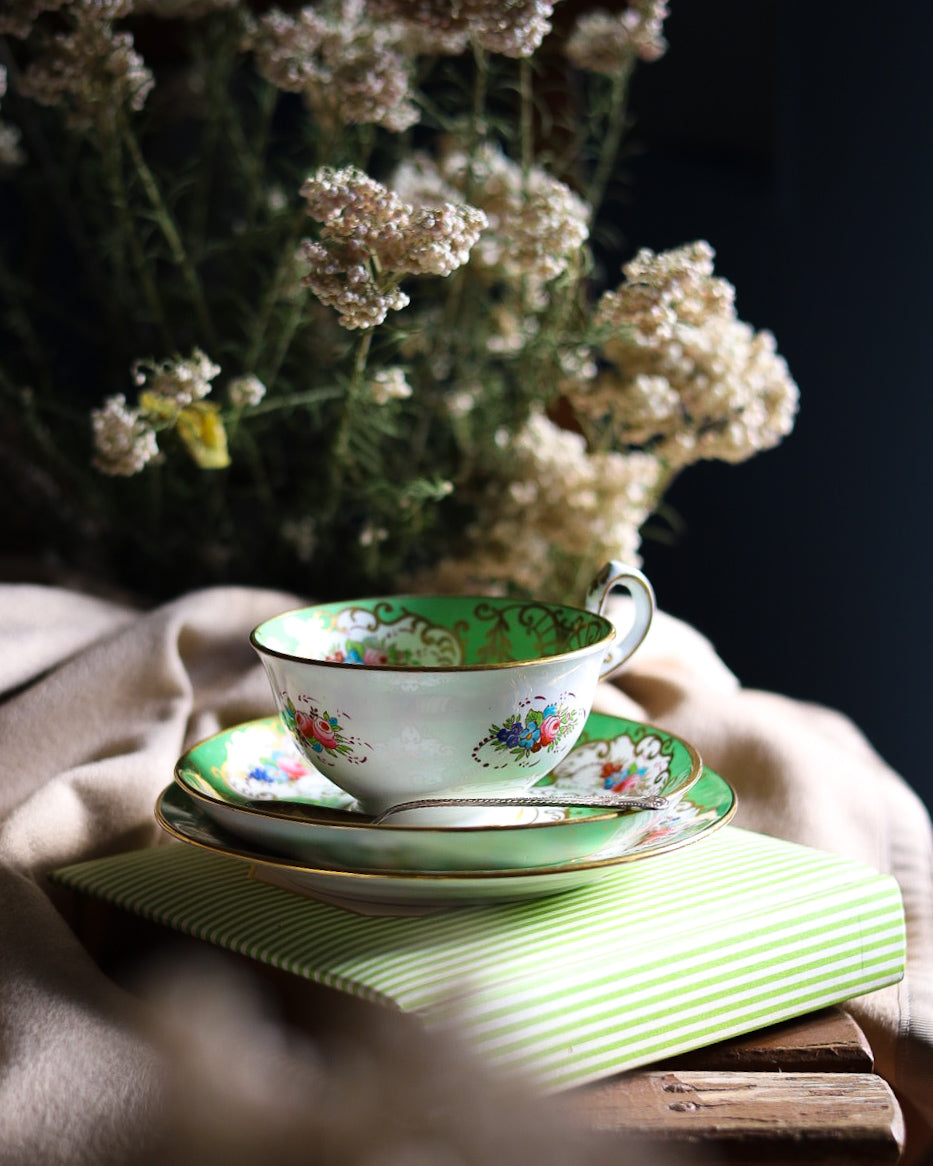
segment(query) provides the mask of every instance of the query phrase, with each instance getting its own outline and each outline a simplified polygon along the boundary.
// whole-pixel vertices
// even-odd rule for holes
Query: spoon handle
[[[667,808],[668,800],[662,796],[632,796],[617,794],[608,791],[604,793],[573,794],[568,792],[497,797],[428,798],[407,801],[392,806],[373,819],[372,825],[382,824],[389,817],[399,812],[413,809],[443,807],[484,807],[547,806],[567,807],[576,806],[588,808],[661,810]]]

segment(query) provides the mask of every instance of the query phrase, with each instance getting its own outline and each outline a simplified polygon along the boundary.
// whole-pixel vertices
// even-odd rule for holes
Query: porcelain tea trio
[[[283,613],[259,625],[249,636],[269,679],[278,714],[232,727],[186,750],[155,809],[159,824],[178,840],[248,862],[255,877],[351,909],[419,910],[550,895],[588,885],[619,866],[696,842],[727,822],[735,811],[735,794],[724,780],[706,767],[693,745],[657,727],[591,711],[597,685],[630,657],[647,634],[655,607],[651,585],[640,570],[611,562],[596,577],[581,608],[543,602],[484,597],[402,596],[318,605]],[[632,597],[629,627],[621,634],[606,612],[611,590],[623,585]],[[608,794],[639,802],[619,808],[596,804]]]

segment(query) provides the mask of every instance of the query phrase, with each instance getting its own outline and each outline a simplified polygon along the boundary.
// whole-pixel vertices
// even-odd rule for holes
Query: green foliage
[[[403,128],[327,106],[341,88],[292,85],[266,51],[270,34],[257,13],[238,3],[202,3],[197,19],[176,19],[171,5],[115,0],[109,8],[67,0],[0,42],[7,79],[0,128],[15,127],[20,158],[0,172],[0,486],[7,500],[0,533],[8,552],[42,556],[51,567],[78,570],[155,598],[222,580],[286,587],[324,598],[410,586],[482,545],[517,464],[513,439],[536,413],[586,435],[588,451],[628,449],[600,419],[579,416],[564,397],[569,357],[594,350],[595,268],[587,239],[542,275],[577,213],[563,206],[553,242],[545,235],[550,202],[576,191],[595,238],[602,195],[618,177],[630,74],[641,49],[629,46],[613,77],[570,69],[553,32],[534,55],[490,53],[474,27],[466,30],[462,51],[427,53],[386,37],[379,15],[355,25],[352,6],[333,0],[307,10],[333,23],[334,52],[378,54],[346,76],[366,79],[403,52],[417,121]],[[465,203],[482,195],[495,219],[496,183],[515,175],[521,215],[534,204],[533,174],[553,175],[524,239],[522,218],[491,223],[465,262],[447,274],[382,270],[377,247],[367,258],[369,276],[404,291],[411,303],[375,327],[347,328],[303,281],[309,269],[297,255],[303,238],[327,242],[327,225],[310,217],[301,185],[321,167],[352,167],[388,185],[400,162],[456,156],[466,157],[459,193]],[[121,416],[150,451],[133,466],[102,447],[91,413]],[[89,35],[99,56],[67,64],[53,93],[42,70],[58,36]],[[553,580],[541,577],[541,590],[565,591],[580,570],[580,551],[555,545]],[[197,354],[219,368],[191,395],[172,397]],[[266,388],[262,398],[237,399],[234,384],[255,377]],[[662,3],[635,6],[657,34]],[[382,392],[374,378],[401,371],[403,389]],[[300,55],[295,23],[275,47]],[[529,588],[505,565],[496,587]],[[298,64],[309,71],[319,44]]]

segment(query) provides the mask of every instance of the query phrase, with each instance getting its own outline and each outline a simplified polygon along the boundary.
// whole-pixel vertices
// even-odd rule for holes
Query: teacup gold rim
[[[260,656],[268,656],[300,664],[309,664],[332,669],[379,673],[441,673],[446,674],[483,672],[514,668],[547,667],[552,663],[605,651],[619,634],[612,621],[602,614],[570,604],[530,600],[530,602],[584,616],[604,628],[604,634],[592,644],[562,652],[518,660],[479,664],[421,665],[352,663],[328,660],[286,652],[261,643],[258,638],[260,631],[274,621],[333,604],[304,604],[279,612],[255,625],[249,635],[249,643]],[[425,602],[437,599],[448,599],[461,601],[467,604],[477,602],[514,602],[495,596],[471,595],[392,595],[345,601],[347,607],[357,603],[378,603],[387,601],[392,603]]]
[[[696,838],[677,838],[652,848],[648,854],[635,850],[603,859],[567,862],[556,866],[470,871],[448,871],[362,870],[339,867],[313,866],[273,855],[258,854],[245,847],[226,848],[219,841],[212,845],[190,838],[167,820],[161,807],[171,785],[158,794],[155,806],[155,817],[160,826],[177,840],[215,854],[224,854],[245,862],[303,874],[334,876],[352,883],[360,883],[377,881],[459,883],[468,881],[489,882],[564,873],[573,873],[618,866],[635,861],[642,861],[675,851],[693,842]],[[718,819],[708,824],[698,837],[706,838],[730,822],[736,813],[738,801],[734,787],[718,773],[704,766],[701,778],[708,774],[718,779],[728,790],[730,797],[729,804]]]
[[[194,789],[184,780],[183,771],[189,757],[195,750],[220,738],[237,729],[265,726],[281,720],[280,714],[271,714],[219,730],[190,745],[177,760],[173,770],[174,782],[189,796],[198,801],[243,812],[250,815],[336,830],[365,830],[421,832],[442,832],[447,828],[429,825],[385,823],[375,827],[368,822],[322,822],[271,807],[232,803]],[[540,823],[518,823],[507,826],[480,825],[457,827],[458,833],[497,832],[504,830],[538,830],[575,824],[596,822],[649,811],[617,809],[589,815],[584,819],[569,819]],[[679,800],[685,797],[705,773],[706,767],[699,752],[689,741],[649,722],[635,722],[650,733],[661,735],[675,741],[685,749],[690,761],[689,771],[674,791]],[[599,714],[613,720],[624,720],[611,714]]]

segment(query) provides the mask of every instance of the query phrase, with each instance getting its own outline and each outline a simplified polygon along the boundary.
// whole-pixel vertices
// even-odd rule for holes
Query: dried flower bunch
[[[322,0],[302,6],[206,0],[8,0],[0,15],[0,201],[7,227],[0,265],[0,461],[11,512],[8,546],[40,536],[51,555],[157,595],[226,578],[291,587],[322,596],[400,587],[523,592],[579,600],[581,583],[609,556],[638,561],[642,529],[675,477],[699,458],[739,462],[778,443],[793,426],[798,391],[770,336],[737,319],[732,285],[714,274],[712,248],[700,240],[668,252],[608,258],[599,233],[618,175],[632,70],[664,55],[665,0],[638,0],[610,11],[569,0]]]

